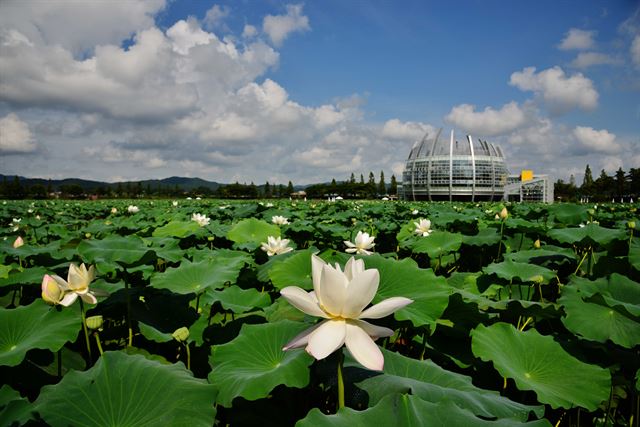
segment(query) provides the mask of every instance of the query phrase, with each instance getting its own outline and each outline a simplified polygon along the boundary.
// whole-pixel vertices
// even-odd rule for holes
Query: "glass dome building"
[[[480,140],[474,141],[470,134],[458,141],[452,129],[449,135],[442,135],[442,128],[433,134],[427,133],[422,140],[414,144],[407,159],[402,177],[402,187],[399,191],[399,196],[405,200],[453,201],[490,201],[502,199],[508,175],[505,158],[499,146]]]

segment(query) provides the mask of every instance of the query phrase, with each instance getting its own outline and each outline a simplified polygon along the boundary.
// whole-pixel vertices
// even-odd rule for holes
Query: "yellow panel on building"
[[[531,170],[522,170],[521,173],[521,181],[524,182],[528,181],[533,179],[533,171]]]

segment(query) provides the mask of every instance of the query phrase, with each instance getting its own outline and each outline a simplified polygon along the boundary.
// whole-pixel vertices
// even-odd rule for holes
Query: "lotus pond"
[[[215,200],[153,200],[80,202],[56,201],[6,201],[0,207],[0,425],[105,426],[257,426],[543,426],[638,425],[640,406],[640,248],[638,204],[577,205],[369,202],[231,202]],[[321,356],[313,347],[282,350],[297,335],[302,348],[312,339],[299,336],[319,321],[295,307],[280,292],[294,285],[311,292],[322,276],[312,268],[313,253],[316,264],[355,277],[362,269],[379,282],[371,304],[399,297],[412,299],[392,314],[372,318],[363,335],[374,337],[385,366],[381,371],[364,368],[372,349],[355,339],[340,349]],[[328,297],[296,290],[300,297],[314,299],[319,316],[324,316]],[[354,250],[367,243],[367,253],[346,254],[348,240]],[[333,313],[328,321],[359,322]]]

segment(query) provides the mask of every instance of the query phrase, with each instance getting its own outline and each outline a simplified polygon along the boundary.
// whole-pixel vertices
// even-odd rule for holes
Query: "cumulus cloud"
[[[309,20],[307,16],[303,15],[303,5],[300,4],[296,5],[286,5],[287,14],[283,15],[268,15],[263,18],[263,30],[269,37],[275,46],[280,46],[287,37],[293,32],[302,32],[310,30]]]
[[[469,133],[484,136],[493,136],[506,134],[524,125],[527,121],[527,112],[515,102],[510,102],[498,110],[488,107],[481,111],[475,111],[475,106],[468,104],[462,104],[454,107],[445,118],[446,121],[456,126]]]
[[[623,63],[622,59],[607,54],[595,52],[580,52],[570,65],[576,68],[587,68],[592,66],[601,65],[618,65]]]
[[[599,95],[590,79],[579,72],[568,77],[560,67],[556,66],[536,73],[536,67],[526,67],[521,71],[515,72],[511,75],[509,84],[525,91],[533,91],[536,95],[540,96],[552,111],[556,113],[566,112],[573,108],[579,108],[585,110],[592,110],[597,107]]]
[[[410,121],[406,122],[403,122],[397,119],[390,119],[383,125],[382,136],[389,139],[396,140],[416,141],[420,140],[428,133],[435,133],[436,129],[429,125],[423,123]]]
[[[595,31],[591,31],[581,30],[576,28],[572,28],[566,33],[564,38],[558,46],[559,49],[564,50],[584,50],[592,48],[594,44],[593,38],[595,37],[596,33]]]
[[[573,131],[573,134],[578,142],[584,148],[589,151],[593,152],[613,154],[620,152],[621,146],[616,141],[616,135],[607,131],[606,129],[596,130],[590,127],[576,126]]]
[[[124,2],[80,1],[47,2],[26,2],[18,0],[3,1],[0,17],[0,28],[12,29],[34,43],[56,45],[76,56],[84,52],[92,50],[96,45],[117,44],[138,32],[154,26],[154,15],[165,8],[165,0],[132,0]]]
[[[203,21],[205,28],[211,30],[223,26],[223,21],[228,17],[230,13],[230,8],[227,6],[223,6],[215,5],[206,12],[205,17]]]
[[[23,121],[14,113],[11,113],[0,119],[0,152],[7,154],[30,153],[37,151],[37,146],[27,123]]]

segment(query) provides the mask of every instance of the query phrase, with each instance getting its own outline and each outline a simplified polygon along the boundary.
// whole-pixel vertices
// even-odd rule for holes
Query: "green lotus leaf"
[[[296,423],[296,427],[352,427],[393,426],[402,427],[425,426],[505,427],[512,426],[541,427],[548,427],[552,425],[546,420],[540,420],[522,423],[512,419],[502,419],[494,421],[489,421],[476,417],[471,411],[461,408],[452,400],[445,397],[440,402],[434,403],[423,400],[416,396],[404,394],[393,394],[382,398],[377,405],[363,411],[359,411],[348,408],[340,409],[336,415],[326,415],[316,408],[312,409],[304,419]]]
[[[0,287],[3,287],[18,284],[25,284],[29,285],[40,286],[44,275],[48,273],[48,270],[42,267],[31,267],[33,268],[28,268],[21,271],[19,270],[12,270],[6,279],[0,279]]]
[[[59,384],[44,387],[34,406],[34,410],[38,412],[47,423],[56,426],[66,425],[81,426],[143,426],[166,425],[212,426],[216,413],[214,405],[216,393],[215,388],[204,380],[195,378],[180,364],[166,365],[146,358],[140,355],[128,355],[123,352],[105,352],[91,369],[85,372],[72,371],[65,376]]]
[[[165,272],[154,274],[151,279],[151,286],[158,289],[167,289],[175,293],[180,294],[199,293],[204,291],[209,288],[221,288],[228,282],[234,283],[237,279],[243,264],[229,263],[224,260],[211,259],[198,262],[182,262],[177,268],[168,268]]]
[[[224,309],[229,310],[235,313],[243,313],[249,311],[254,308],[262,308],[271,305],[271,299],[268,293],[262,292],[255,289],[250,289],[244,290],[237,286],[233,286],[220,291],[207,291],[201,300],[204,304],[211,305],[218,300]]]
[[[140,237],[132,235],[128,236],[118,236],[114,235],[101,240],[83,240],[77,247],[78,252],[85,262],[92,263],[105,263],[109,264],[118,263],[126,265],[132,265],[137,263],[145,257],[153,253],[144,243]]]
[[[155,237],[172,237],[183,238],[190,235],[195,234],[201,227],[197,222],[193,221],[172,221],[161,227],[155,229],[152,234]]]
[[[179,240],[171,237],[148,237],[143,239],[146,244],[156,253],[157,257],[172,262],[178,262],[185,256],[185,251],[179,246],[180,242]]]
[[[590,340],[604,343],[609,340],[626,348],[633,348],[640,343],[640,285],[619,274],[612,274],[608,281],[604,277],[595,281],[577,277],[573,277],[569,284],[562,289],[562,296],[557,302],[563,305],[566,316],[562,320],[565,326],[572,332]]]
[[[553,229],[548,232],[547,236],[559,242],[568,244],[584,246],[598,244],[604,246],[615,240],[623,240],[627,239],[627,235],[624,230],[604,228],[596,224],[592,223],[583,227],[573,228]]]
[[[0,389],[0,420],[2,420],[5,425],[14,425],[14,423],[21,425],[25,424],[31,417],[31,404],[28,399],[21,397],[19,393],[7,385],[3,385]]]
[[[311,274],[311,250],[300,251],[278,263],[274,264],[272,268],[268,271],[268,275],[275,288],[280,290],[288,286],[297,286],[309,290],[313,289],[313,284]]]
[[[0,279],[7,279],[12,268],[11,266],[4,265],[0,265]],[[0,281],[0,286],[3,286],[4,281]]]
[[[267,241],[267,236],[280,237],[280,228],[276,225],[270,224],[264,221],[258,220],[254,218],[249,218],[238,222],[227,234],[228,239],[236,243],[250,243],[259,244]]]
[[[522,282],[541,282],[546,284],[557,275],[555,272],[544,267],[533,264],[523,263],[519,263],[508,260],[503,261],[505,262],[491,264],[483,269],[483,272],[487,274],[494,274],[500,278],[510,281],[514,279],[518,279]]]
[[[429,236],[419,238],[415,240],[410,249],[415,253],[427,253],[430,258],[434,259],[447,254],[458,250],[462,243],[463,239],[461,234],[457,233],[452,233],[444,231],[436,231],[438,230],[432,232]]]
[[[446,279],[435,276],[432,270],[420,269],[412,259],[408,258],[399,261],[384,258],[378,255],[364,256],[366,268],[377,268],[380,274],[380,284],[377,293],[372,302],[377,303],[384,299],[397,296],[411,298],[414,302],[393,314],[397,320],[410,320],[414,326],[430,325],[435,327],[435,321],[441,316],[448,304],[449,296],[452,292],[451,288],[446,284]]]
[[[589,218],[588,209],[589,211],[589,206],[578,204],[573,204],[561,203],[563,204],[552,205],[547,208],[550,214],[552,214],[558,222],[567,225],[572,225],[577,226],[578,224],[586,222]]]
[[[138,326],[140,330],[140,332],[146,339],[158,342],[160,343],[172,341],[173,339],[172,334],[163,332],[151,326],[141,322],[138,322]]]
[[[509,324],[497,323],[487,327],[482,324],[471,332],[473,354],[485,361],[491,361],[498,372],[504,377],[514,379],[517,387],[521,390],[533,390],[537,395],[539,401],[548,404],[553,408],[569,408],[580,406],[591,411],[596,410],[601,403],[608,398],[611,385],[611,376],[608,370],[595,365],[584,363],[570,355],[550,336],[543,336],[535,330],[519,331]]]
[[[533,407],[514,402],[502,396],[496,392],[482,389],[473,385],[471,377],[448,371],[430,361],[421,361],[413,359],[382,349],[385,361],[384,374],[368,378],[357,385],[369,394],[369,406],[375,405],[388,395],[397,393],[410,394],[428,402],[437,403],[448,398],[461,408],[468,410],[477,416],[488,418],[511,418],[526,422],[530,412],[534,412],[540,418],[544,413],[544,406]]]
[[[238,336],[229,343],[212,347],[209,360],[212,370],[208,377],[211,384],[215,385],[219,392],[217,402],[226,407],[230,407],[234,398],[240,396],[248,400],[254,400],[266,397],[272,389],[281,384],[290,387],[303,388],[309,383],[309,365],[315,360],[303,350],[282,351],[282,347],[299,333],[310,325],[284,320],[276,323],[253,325],[244,324]]]
[[[67,342],[75,340],[81,328],[81,316],[79,306],[73,306],[59,310],[48,305],[40,299],[27,306],[22,306],[12,309],[0,308],[0,365],[15,366],[23,360],[28,350],[35,349],[46,349],[56,352]]]
[[[636,237],[634,241],[634,244],[632,244],[629,250],[628,258],[629,262],[633,268],[637,271],[640,271],[640,244],[635,243],[639,241],[639,238]]]
[[[540,265],[549,262],[554,262],[558,263],[567,260],[575,261],[577,258],[574,251],[568,248],[563,248],[552,246],[545,246],[544,248],[538,249],[526,250],[505,254],[504,259],[520,263],[531,263]]]
[[[494,228],[485,228],[487,229],[482,229],[475,235],[471,236],[463,235],[463,244],[471,246],[490,246],[498,243],[501,239],[499,232]]]

